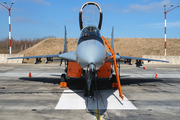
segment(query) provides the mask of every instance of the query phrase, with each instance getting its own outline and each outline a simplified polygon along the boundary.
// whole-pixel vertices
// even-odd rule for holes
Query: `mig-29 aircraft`
[[[35,64],[41,62],[41,58],[48,58],[44,61],[48,64],[48,61],[53,61],[53,59],[57,58],[60,60],[60,64],[65,61],[65,74],[61,74],[61,83],[66,83],[66,81],[70,78],[79,78],[83,76],[87,79],[85,79],[84,90],[84,96],[88,96],[93,97],[95,84],[94,85],[95,78],[109,78],[118,80],[116,86],[118,87],[120,96],[123,100],[123,97],[121,89],[121,85],[120,83],[118,70],[116,62],[123,61],[127,64],[132,65],[132,61],[130,60],[136,60],[136,63],[135,63],[137,67],[142,67],[142,61],[148,61],[167,62],[168,64],[168,61],[159,60],[142,58],[123,56],[114,53],[114,47],[113,30],[112,28],[111,45],[109,45],[105,38],[101,36],[100,29],[101,31],[102,21],[103,15],[100,7],[97,3],[93,2],[87,2],[81,7],[79,15],[79,22],[81,33],[80,31],[80,36],[77,42],[77,46],[76,50],[69,52],[67,52],[67,46],[66,29],[65,27],[64,49],[63,53],[61,53],[54,55],[33,56],[8,58],[9,59],[23,59],[36,58]],[[116,75],[116,77],[112,77],[113,75],[113,69],[111,68],[112,64],[114,66],[114,70]],[[107,45],[111,52],[106,52],[105,49],[105,45]]]

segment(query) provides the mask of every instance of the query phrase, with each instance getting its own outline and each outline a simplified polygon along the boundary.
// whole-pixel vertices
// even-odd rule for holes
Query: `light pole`
[[[165,19],[165,57],[166,55],[166,14],[176,8],[180,6],[179,5],[173,8],[170,8],[174,6],[172,4],[169,9],[166,11],[166,5],[164,5],[164,9]]]
[[[10,8],[6,3],[6,1],[4,1],[4,4],[6,5],[4,5],[0,3],[1,5],[7,9],[8,9],[9,13],[9,43],[10,55],[11,53],[11,30],[10,17],[10,11],[13,3],[14,5],[14,2],[12,2]]]

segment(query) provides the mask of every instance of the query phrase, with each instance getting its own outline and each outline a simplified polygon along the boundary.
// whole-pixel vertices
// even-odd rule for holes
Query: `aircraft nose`
[[[103,44],[98,41],[93,40],[89,40],[89,41],[82,42],[79,46],[78,44],[77,50],[78,62],[79,62],[81,67],[84,67],[84,64],[86,64],[86,66],[91,63],[95,64],[98,67],[100,63],[103,64],[105,55],[105,49]],[[82,61],[83,65],[81,63]]]

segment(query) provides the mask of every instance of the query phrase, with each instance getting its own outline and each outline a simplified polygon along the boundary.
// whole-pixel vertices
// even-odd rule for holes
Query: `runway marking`
[[[56,110],[60,109],[59,110],[65,109],[63,110],[72,109],[87,109],[92,110],[97,109],[97,99],[95,96],[94,101],[92,99],[88,98],[88,104],[87,103],[87,98],[85,97],[84,96],[82,90],[64,90],[64,91],[61,96],[55,108]],[[99,95],[98,98],[98,106],[99,110],[110,109],[116,109],[129,110],[129,109],[133,110],[137,109],[124,95],[124,99],[123,102],[119,96],[119,94],[118,90],[114,91],[115,90],[101,90],[100,93],[101,91],[102,100]],[[95,95],[96,97],[96,93],[95,91]]]
[[[154,68],[157,69],[161,69],[159,70],[163,69],[174,70],[180,70],[180,68]]]
[[[134,67],[121,67],[121,69],[132,69],[136,67]]]
[[[4,59],[4,58],[3,56],[1,61],[5,60]]]
[[[66,68],[59,66],[61,67],[38,67],[36,68],[40,68],[53,69],[64,69]]]
[[[95,109],[94,112],[95,112],[96,120],[102,120],[99,110]]]

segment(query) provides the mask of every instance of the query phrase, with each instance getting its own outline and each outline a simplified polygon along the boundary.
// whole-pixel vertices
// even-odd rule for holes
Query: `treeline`
[[[49,37],[36,38],[32,39],[28,38],[30,39],[23,38],[25,39],[16,40],[12,38],[11,41],[11,48],[12,54],[14,54],[29,48],[42,41],[45,39],[50,38],[54,38],[54,36],[47,36]],[[9,37],[8,37],[4,39],[0,39],[0,54],[9,54]]]

